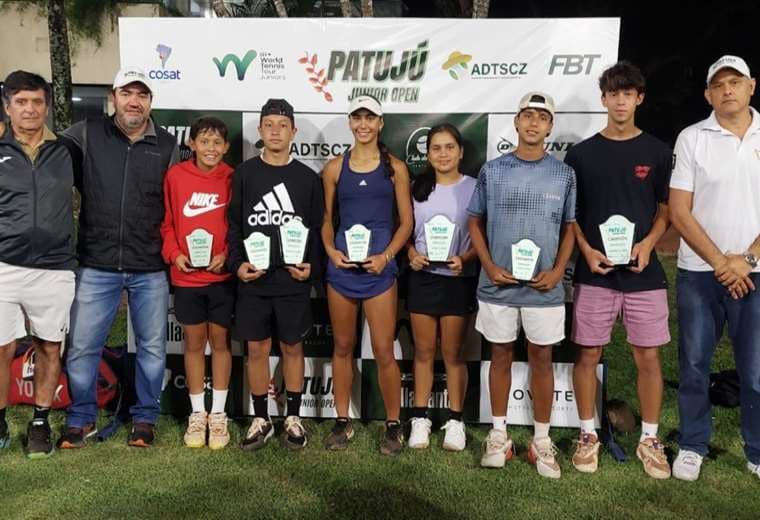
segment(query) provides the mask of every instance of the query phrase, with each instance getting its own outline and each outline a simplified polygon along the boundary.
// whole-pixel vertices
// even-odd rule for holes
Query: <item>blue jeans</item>
[[[679,325],[679,350],[680,384],[678,394],[678,403],[680,419],[680,448],[706,456],[712,431],[711,405],[709,399],[709,382],[710,366],[716,346],[727,322],[729,336],[733,345],[735,362],[740,381],[741,431],[745,444],[744,448],[747,459],[754,464],[760,463],[760,274],[750,275],[757,289],[740,300],[733,300],[726,289],[715,278],[713,272],[696,272],[679,269],[677,276],[677,301]]]
[[[166,273],[162,271],[146,273],[130,272],[113,272],[84,267],[80,269],[77,278],[75,299],[71,309],[70,341],[66,364],[72,403],[67,412],[67,426],[79,428],[95,422],[97,414],[96,381],[103,348],[117,311],[122,290],[126,289],[136,345],[136,369],[135,384],[137,403],[129,409],[134,422],[156,423],[160,410],[160,398],[166,361],[166,329],[169,289]]]

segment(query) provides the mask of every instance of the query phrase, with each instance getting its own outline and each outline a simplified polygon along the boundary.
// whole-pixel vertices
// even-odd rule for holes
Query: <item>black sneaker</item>
[[[287,416],[284,422],[284,428],[283,443],[286,448],[290,450],[298,450],[304,448],[307,444],[306,432],[301,421],[301,418],[297,416]]]
[[[28,426],[26,443],[24,447],[24,452],[29,459],[35,459],[46,458],[53,454],[54,449],[51,437],[51,429],[48,422],[39,421],[37,422],[31,421]]]
[[[329,450],[342,450],[348,448],[348,443],[354,435],[352,423],[350,419],[337,419],[331,431],[328,435],[325,441],[325,447]]]
[[[8,423],[4,420],[0,422],[0,449],[9,448],[11,439],[10,438]]]
[[[254,451],[263,447],[266,443],[274,434],[274,430],[272,422],[260,417],[255,417],[252,422],[248,430],[245,438],[241,441],[240,446],[243,451]]]
[[[381,440],[380,449],[381,454],[391,456],[395,456],[399,454],[403,448],[404,438],[400,421],[394,421],[392,422],[387,422],[385,426],[385,431]]]
[[[139,423],[134,423],[129,435],[127,443],[129,446],[145,448],[152,446],[155,440],[155,426],[148,423],[137,422]]]
[[[82,448],[86,446],[87,442],[93,438],[97,434],[97,430],[94,424],[89,424],[82,428],[68,427],[63,434],[57,441],[57,447],[60,449],[67,449]]]

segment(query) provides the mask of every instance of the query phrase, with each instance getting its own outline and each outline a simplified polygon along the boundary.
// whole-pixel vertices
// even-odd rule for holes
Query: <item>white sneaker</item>
[[[754,464],[748,461],[747,464],[747,469],[754,475],[759,478],[760,478],[760,464]]]
[[[672,467],[672,476],[679,480],[690,481],[695,481],[699,478],[703,457],[697,453],[689,450],[680,449]]]
[[[556,459],[558,451],[556,447],[552,442],[550,438],[547,437],[539,440],[534,439],[531,443],[528,455],[528,459],[531,464],[535,464],[538,472],[541,476],[558,480],[561,476],[561,469]]]
[[[431,433],[432,423],[429,419],[422,417],[416,417],[411,420],[411,431],[408,442],[409,448],[418,449],[423,449],[429,447],[429,438]]]
[[[506,432],[502,430],[491,429],[483,443],[483,454],[481,460],[481,467],[490,468],[500,468],[504,467],[506,461],[512,458],[514,454],[514,448],[513,443]]]
[[[444,450],[453,451],[462,451],[465,449],[466,441],[466,436],[464,423],[461,421],[450,419],[446,423],[441,429],[446,431],[442,446]]]

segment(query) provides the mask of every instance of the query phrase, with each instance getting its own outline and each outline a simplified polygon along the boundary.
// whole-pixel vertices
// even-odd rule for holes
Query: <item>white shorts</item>
[[[30,268],[10,265],[0,262],[0,346],[9,344],[16,339],[26,337],[25,314],[29,321],[29,334],[46,341],[62,342],[69,328],[69,313],[75,292],[75,276],[73,271]]]
[[[546,346],[558,343],[565,338],[565,305],[546,307],[519,307],[500,305],[478,301],[479,308],[476,319],[475,328],[489,341],[493,343],[510,343],[516,341],[521,325],[528,341],[536,345]]]

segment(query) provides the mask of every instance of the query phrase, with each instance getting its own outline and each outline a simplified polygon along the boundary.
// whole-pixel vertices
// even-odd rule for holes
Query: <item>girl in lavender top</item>
[[[409,276],[407,304],[410,313],[415,345],[414,375],[415,385],[411,433],[409,441],[409,448],[424,448],[428,446],[432,423],[427,417],[427,406],[433,383],[433,363],[439,335],[446,372],[450,405],[448,422],[442,427],[446,430],[442,448],[459,452],[465,448],[465,431],[461,416],[467,382],[467,368],[461,356],[467,325],[474,309],[477,278],[476,254],[470,243],[466,210],[477,181],[461,173],[459,168],[463,155],[462,137],[456,127],[449,124],[441,124],[430,129],[428,133],[428,168],[416,179],[413,188],[415,227],[412,244],[408,246],[408,255],[412,271]],[[437,215],[442,215],[455,224],[448,263],[434,266],[428,259],[424,224]]]

